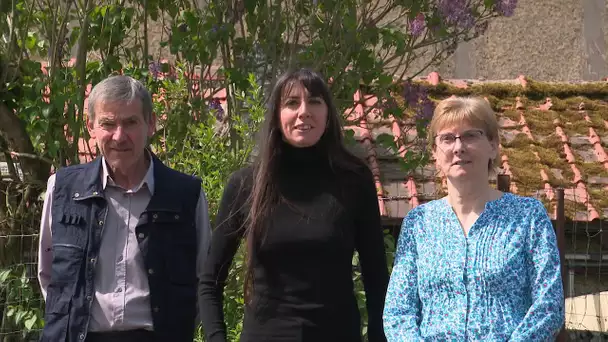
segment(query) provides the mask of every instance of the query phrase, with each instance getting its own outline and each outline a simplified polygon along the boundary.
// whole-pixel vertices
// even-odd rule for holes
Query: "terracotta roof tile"
[[[550,215],[555,218],[556,202],[555,189],[562,187],[565,193],[567,218],[577,221],[589,221],[608,218],[608,155],[606,149],[608,145],[608,82],[542,83],[529,80],[522,74],[516,80],[494,81],[462,80],[442,80],[438,73],[432,72],[428,76],[419,78],[415,82],[424,83],[432,99],[436,101],[455,95],[476,95],[486,98],[496,111],[501,129],[501,165],[499,173],[511,176],[511,192],[537,198],[544,202]],[[446,181],[436,175],[432,161],[424,168],[407,175],[396,161],[407,153],[403,145],[404,137],[408,143],[416,139],[413,123],[410,119],[397,120],[390,115],[387,120],[378,120],[372,125],[365,114],[375,110],[374,103],[358,104],[357,111],[363,125],[356,123],[348,127],[355,131],[354,138],[366,149],[354,148],[355,152],[366,153],[372,170],[383,187],[378,192],[382,214],[389,217],[402,217],[412,208],[425,202],[446,195]],[[376,138],[382,133],[391,133],[401,147],[397,153],[380,148]],[[357,98],[366,96],[359,93]]]

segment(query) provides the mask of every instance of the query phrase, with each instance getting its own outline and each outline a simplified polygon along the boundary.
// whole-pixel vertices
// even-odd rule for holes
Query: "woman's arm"
[[[381,342],[386,341],[383,330],[382,321],[382,315],[385,296],[389,278],[384,241],[377,195],[372,174],[368,171],[361,184],[362,190],[362,195],[359,201],[356,223],[357,224],[356,247],[359,255],[366,298],[366,303],[368,315],[368,341],[373,342]]]
[[[527,266],[531,287],[532,304],[523,320],[517,327],[511,336],[510,341],[552,341],[562,327],[565,319],[564,306],[564,296],[560,266],[560,257],[554,230],[546,211],[540,202],[536,202],[532,212],[531,225],[528,240],[529,261]]]
[[[414,208],[403,220],[396,251],[394,264],[387,292],[383,318],[384,322],[384,328],[387,340],[392,342],[413,341],[423,341],[419,331],[419,326],[421,319],[421,305],[418,294],[417,273],[417,252],[415,238],[413,233],[415,229],[415,224],[419,210]]]
[[[223,342],[227,341],[223,309],[223,294],[225,283],[232,261],[240,243],[243,233],[242,225],[244,218],[242,210],[246,198],[243,183],[248,181],[246,174],[249,169],[243,169],[231,175],[224,190],[215,224],[216,228],[213,232],[202,273],[199,277],[198,298],[200,315],[207,342]]]

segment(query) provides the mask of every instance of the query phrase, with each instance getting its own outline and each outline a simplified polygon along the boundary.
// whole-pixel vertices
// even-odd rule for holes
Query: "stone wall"
[[[519,0],[515,15],[511,17],[494,19],[484,35],[472,41],[461,44],[454,55],[436,69],[444,78],[477,79],[481,78],[490,80],[513,79],[521,73],[533,79],[547,81],[561,81],[600,80],[608,77],[607,43],[608,39],[608,0]]]

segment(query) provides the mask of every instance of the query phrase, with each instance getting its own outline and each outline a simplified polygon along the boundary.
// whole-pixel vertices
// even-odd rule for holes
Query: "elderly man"
[[[87,127],[102,155],[90,163],[62,168],[49,178],[42,216],[39,255],[39,280],[46,303],[45,324],[41,341],[192,341],[196,326],[197,280],[198,270],[206,253],[211,233],[205,196],[200,180],[167,167],[147,149],[147,142],[156,129],[150,94],[141,83],[127,76],[113,76],[95,85],[89,96]]]

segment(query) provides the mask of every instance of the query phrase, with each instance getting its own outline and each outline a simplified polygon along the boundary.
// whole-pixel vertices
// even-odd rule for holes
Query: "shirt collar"
[[[129,192],[137,193],[145,184],[151,195],[154,193],[154,163],[150,152],[146,150],[147,157],[149,158],[150,162],[148,169],[144,177],[140,183],[135,187],[131,189],[125,189]],[[114,186],[118,187],[111,177],[109,173],[108,167],[106,162],[105,157],[102,156],[102,189],[106,190],[105,189],[107,185]]]

